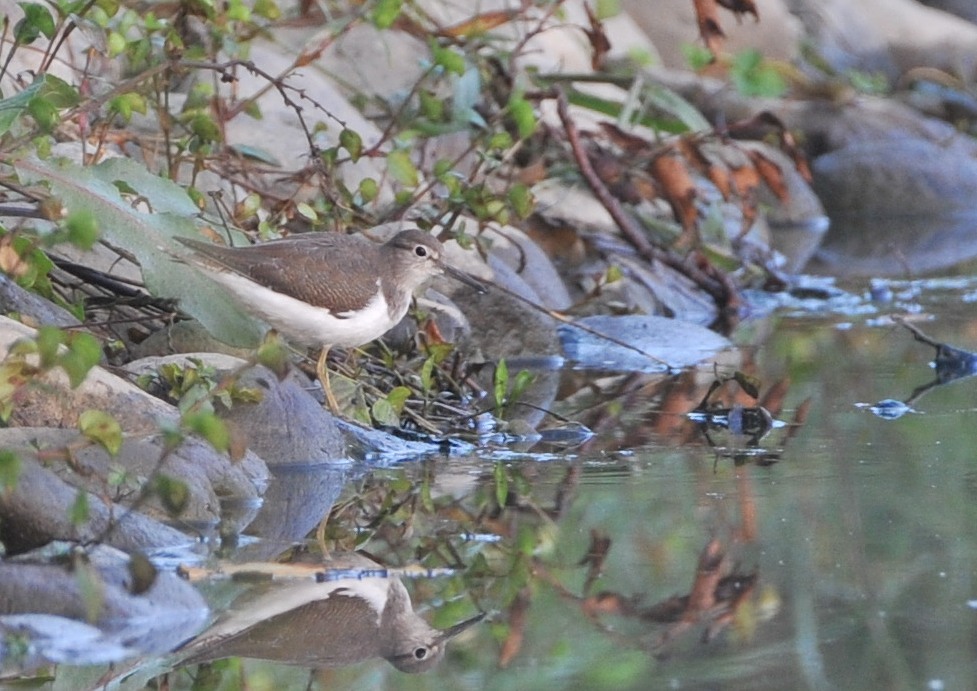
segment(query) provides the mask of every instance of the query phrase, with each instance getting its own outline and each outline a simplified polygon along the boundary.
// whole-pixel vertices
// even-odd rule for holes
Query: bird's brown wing
[[[182,243],[194,249],[206,259],[222,268],[239,274],[275,291],[318,306],[328,305],[334,315],[360,309],[377,292],[379,245],[361,236],[340,236],[333,233],[317,233],[271,241],[241,248],[230,248],[185,238],[176,238]]]

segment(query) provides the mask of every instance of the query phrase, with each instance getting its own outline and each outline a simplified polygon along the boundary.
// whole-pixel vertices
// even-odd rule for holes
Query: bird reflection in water
[[[334,556],[327,564],[294,564],[260,563],[225,566],[218,570],[184,569],[184,575],[192,580],[218,578],[250,583],[247,591],[206,630],[177,649],[181,664],[192,664],[232,657],[249,657],[315,668],[347,666],[375,657],[384,658],[400,671],[419,674],[433,667],[443,658],[447,642],[484,618],[483,612],[443,631],[432,627],[415,612],[400,576],[413,574],[406,570],[388,570],[359,555]]]

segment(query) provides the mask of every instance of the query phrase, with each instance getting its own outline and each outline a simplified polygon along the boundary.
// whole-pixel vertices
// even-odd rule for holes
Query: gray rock
[[[190,364],[192,358],[215,368],[220,376],[236,376],[240,386],[258,389],[263,397],[259,403],[234,402],[229,409],[222,406],[218,412],[239,434],[246,446],[271,466],[286,464],[346,463],[345,447],[332,415],[326,411],[310,392],[311,384],[307,378],[293,369],[282,379],[263,366],[248,366],[246,361],[229,356],[213,353],[186,353],[178,355],[146,358],[132,362],[125,369],[136,374],[154,372],[162,365],[170,363]]]
[[[100,497],[91,493],[87,494],[88,518],[75,524],[70,519],[71,509],[75,504],[79,490],[60,479],[55,473],[42,466],[32,458],[25,457],[21,459],[21,472],[15,487],[0,494],[0,539],[9,552],[16,553],[39,547],[55,540],[104,543],[125,551],[145,550],[187,545],[191,540],[182,533],[140,513],[128,511],[121,505],[107,503]]]
[[[77,430],[49,428],[22,428],[0,429],[0,448],[16,452],[20,458],[43,462],[48,470],[70,485],[100,496],[110,495],[113,500],[126,507],[137,500],[141,512],[161,522],[178,521],[180,526],[206,531],[212,530],[219,525],[221,534],[239,533],[256,515],[267,480],[267,470],[261,460],[251,453],[235,463],[200,439],[186,438],[176,449],[170,449],[161,434],[138,437],[125,436],[118,454],[111,456],[101,445],[85,440]],[[171,516],[156,494],[140,499],[140,493],[144,484],[158,473],[179,479],[188,489],[187,506],[178,516]],[[122,470],[128,479],[114,488],[108,479]]]
[[[21,287],[11,278],[5,274],[0,273],[0,311],[4,314],[17,313],[30,319],[39,325],[51,325],[61,327],[72,327],[80,325],[79,320],[66,310],[44,298]]]
[[[953,148],[949,149],[914,137],[903,141],[885,140],[850,146],[818,158],[814,163],[815,187],[832,219],[832,227],[825,239],[813,268],[843,275],[902,275],[906,272],[926,273],[953,266],[977,257],[977,211],[972,203],[977,196],[977,160]]]
[[[561,326],[560,331],[567,357],[575,363],[578,368],[617,371],[659,372],[693,366],[732,346],[728,339],[699,325],[663,317],[631,315],[621,316],[596,315],[578,320],[575,324]]]

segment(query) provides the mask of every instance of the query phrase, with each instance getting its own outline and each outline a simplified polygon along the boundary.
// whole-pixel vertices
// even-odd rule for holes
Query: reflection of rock
[[[208,614],[207,606],[195,588],[172,573],[158,573],[146,591],[135,594],[128,556],[102,545],[70,559],[56,561],[38,554],[25,555],[17,560],[0,563],[0,670],[9,671],[15,666],[25,669],[52,663],[84,665],[114,662],[134,655],[165,652],[201,629]],[[25,658],[18,658],[13,650],[2,645],[12,634],[25,640]]]
[[[332,558],[324,565],[248,564],[223,568],[224,575],[248,574],[245,578],[253,581],[259,573],[266,576],[265,582],[248,590],[209,628],[178,651],[181,664],[191,664],[233,656],[251,657],[311,667],[332,667],[348,665],[380,656],[404,672],[423,672],[438,663],[444,655],[446,642],[480,620],[479,616],[443,631],[432,628],[414,611],[406,589],[398,576],[390,574],[370,560],[351,554]]]
[[[330,465],[297,464],[292,466],[279,465],[271,468],[272,476],[260,511],[247,530],[248,534],[263,538],[249,553],[255,554],[254,548],[259,548],[268,541],[279,544],[303,539],[331,509],[346,482],[348,470],[342,466]]]

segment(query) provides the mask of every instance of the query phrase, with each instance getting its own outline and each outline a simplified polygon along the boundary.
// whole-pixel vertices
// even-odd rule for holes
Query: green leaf
[[[31,100],[28,105],[28,112],[35,121],[42,132],[51,132],[58,125],[60,121],[57,108],[51,102],[44,98],[39,96]]]
[[[110,31],[108,34],[107,43],[107,51],[110,58],[116,57],[125,51],[127,44],[126,38],[118,32],[114,31]]]
[[[18,44],[30,44],[42,34],[51,39],[55,34],[55,24],[54,19],[50,12],[45,6],[35,3],[20,2],[19,5],[26,15],[14,27],[14,38]]]
[[[64,223],[69,242],[83,250],[90,250],[98,240],[99,234],[98,222],[93,213],[85,208],[69,213]]]
[[[436,123],[444,121],[444,100],[426,90],[422,90],[419,94],[420,108],[422,114],[431,121]]]
[[[202,113],[194,116],[189,123],[189,130],[203,142],[215,142],[220,140],[220,130],[218,126],[210,116]]]
[[[508,106],[508,110],[515,124],[518,135],[520,139],[525,139],[531,136],[534,132],[537,126],[537,122],[532,104],[528,101],[520,96],[513,96],[510,100]]]
[[[618,15],[621,11],[620,4],[620,0],[597,0],[596,5],[596,10],[595,14],[598,20],[605,20]]]
[[[374,421],[379,425],[391,427],[395,427],[399,426],[399,416],[397,412],[388,400],[384,398],[380,398],[375,401],[371,408],[371,415]]]
[[[421,368],[420,374],[422,389],[426,392],[430,392],[433,388],[434,381],[433,374],[436,364],[434,355],[425,360]]]
[[[508,370],[505,358],[499,360],[498,364],[496,365],[493,377],[494,387],[494,393],[495,401],[497,406],[502,406],[505,402],[509,384]]]
[[[226,424],[212,411],[202,411],[184,416],[183,421],[186,428],[208,441],[216,449],[225,453],[230,445],[230,435]]]
[[[268,20],[275,21],[281,17],[281,11],[277,3],[272,0],[256,0],[254,4],[254,13]]]
[[[760,395],[760,380],[756,377],[737,370],[733,376],[734,380],[738,383],[745,393],[754,399],[758,399]]]
[[[409,152],[404,149],[396,149],[388,154],[387,158],[388,168],[389,172],[394,179],[402,185],[409,188],[415,188],[419,183],[419,173],[410,158]]]
[[[682,44],[682,50],[683,56],[691,69],[695,71],[701,70],[709,66],[714,61],[714,57],[711,52],[703,45],[699,44]]]
[[[231,345],[254,347],[264,330],[244,313],[226,290],[220,289],[202,272],[175,261],[173,257],[186,254],[186,250],[171,239],[175,236],[196,236],[199,211],[185,190],[171,181],[153,174],[130,159],[111,159],[95,166],[84,167],[62,160],[23,159],[11,162],[23,184],[46,184],[69,211],[88,210],[98,219],[102,238],[116,246],[124,247],[136,257],[142,269],[147,288],[156,296],[179,299],[181,309],[195,317],[217,338]],[[140,210],[121,194],[117,181],[122,181],[145,200],[150,211]]]
[[[781,96],[786,90],[786,83],[782,76],[765,60],[759,50],[753,49],[747,49],[735,55],[730,68],[730,77],[734,85],[744,96],[773,97]]]
[[[131,553],[128,565],[128,570],[130,577],[130,581],[129,592],[134,595],[139,595],[149,590],[155,582],[158,574],[157,569],[146,555],[139,551]]]
[[[301,216],[314,223],[319,220],[318,214],[316,212],[308,203],[300,202],[296,206],[296,210]]]
[[[85,437],[101,445],[112,456],[117,455],[122,446],[122,430],[117,420],[105,411],[91,409],[83,412],[79,417],[79,429]]]
[[[501,461],[495,463],[493,470],[493,474],[495,489],[495,498],[497,503],[500,508],[506,505],[508,494],[508,478],[505,466]]]
[[[535,204],[535,200],[533,195],[528,186],[522,183],[516,183],[507,191],[508,200],[513,210],[519,218],[524,219],[528,218],[532,214]]]
[[[454,122],[474,125],[478,127],[488,127],[483,117],[477,112],[476,108],[482,97],[481,75],[478,69],[474,66],[465,70],[455,81],[452,96],[452,118]]]
[[[126,123],[130,122],[133,112],[145,114],[148,108],[145,98],[140,94],[133,92],[127,92],[109,100],[107,106],[109,113],[116,113]]]
[[[172,515],[177,516],[185,510],[190,500],[190,491],[186,483],[176,478],[161,473],[156,476],[153,486],[153,490],[166,510]]]
[[[377,198],[379,191],[378,183],[372,178],[364,178],[360,181],[358,190],[362,201],[365,204],[371,202]]]
[[[279,376],[284,376],[289,365],[289,356],[287,346],[277,333],[273,331],[269,331],[259,346],[256,355],[257,362],[266,367]]]
[[[386,398],[394,410],[399,416],[402,412],[407,401],[411,395],[411,389],[405,386],[397,386],[389,392]]]
[[[74,526],[79,526],[88,521],[90,514],[89,500],[87,491],[80,489],[76,493],[75,500],[69,508],[68,516],[70,523]]]
[[[104,583],[96,568],[83,556],[79,556],[74,559],[74,574],[85,613],[85,618],[88,623],[94,624],[98,621],[103,610],[104,602]]]
[[[100,362],[102,355],[101,345],[95,337],[89,334],[81,332],[70,332],[66,342],[67,350],[59,355],[58,363],[64,370],[68,376],[71,387],[76,388],[83,382],[90,370]]]
[[[402,8],[402,0],[378,0],[373,10],[370,15],[371,20],[377,28],[386,29],[390,27],[400,15]]]
[[[353,130],[346,128],[340,132],[339,139],[339,144],[349,152],[351,160],[355,163],[361,156],[363,148],[363,143],[359,134]]]
[[[520,370],[517,374],[511,388],[509,396],[511,401],[518,400],[535,380],[535,376],[527,370]]]
[[[19,456],[11,450],[3,449],[0,452],[0,490],[6,491],[15,488],[21,473],[22,465]]]
[[[56,108],[61,109],[70,108],[79,104],[81,99],[78,90],[74,86],[55,76],[50,74],[45,74],[38,80],[40,86],[39,95],[49,102]]]
[[[55,366],[58,359],[59,349],[65,339],[65,334],[61,329],[51,326],[42,326],[38,328],[35,339],[37,346],[37,351],[40,358],[40,365],[42,369],[48,369]]]
[[[466,67],[465,57],[450,47],[443,47],[432,41],[431,45],[433,62],[438,65],[444,68],[446,72],[461,76],[465,73]]]

